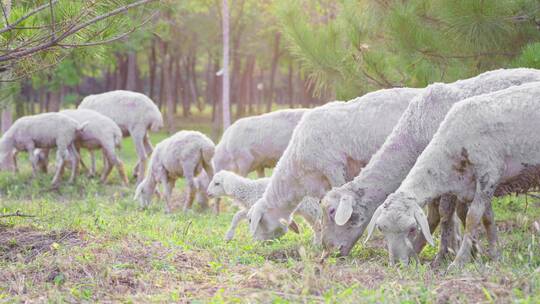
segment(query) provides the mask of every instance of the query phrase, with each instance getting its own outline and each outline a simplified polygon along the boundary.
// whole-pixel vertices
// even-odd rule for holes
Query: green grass
[[[321,303],[379,303],[498,302],[538,303],[540,296],[540,255],[537,232],[533,226],[534,221],[540,219],[539,203],[529,197],[526,205],[524,197],[508,197],[496,200],[494,205],[497,218],[502,256],[497,263],[481,259],[468,265],[458,273],[445,274],[440,270],[432,270],[427,266],[436,249],[427,247],[421,255],[424,264],[397,268],[387,266],[387,254],[379,234],[365,247],[359,244],[348,258],[331,257],[322,263],[319,259],[322,250],[311,245],[312,234],[306,223],[299,219],[302,229],[301,235],[289,234],[278,240],[262,243],[252,241],[245,223],[239,227],[235,240],[225,243],[223,238],[235,210],[226,203],[224,212],[217,216],[209,211],[164,213],[163,203],[156,202],[147,210],[141,211],[133,198],[134,187],[121,187],[116,171],[107,186],[81,175],[74,185],[63,184],[58,192],[48,191],[51,174],[32,179],[28,163],[22,157],[19,162],[22,168],[20,174],[0,173],[0,213],[11,213],[17,210],[36,216],[31,218],[12,217],[0,219],[0,302],[145,302],[170,302],[237,303],[244,302],[287,303],[291,302]],[[130,172],[136,160],[131,140],[125,139],[121,155]],[[164,138],[166,134],[156,134],[151,139],[155,143]],[[183,181],[178,181],[176,195],[181,192]],[[188,122],[195,129],[196,122]],[[54,232],[63,232],[59,238]]]

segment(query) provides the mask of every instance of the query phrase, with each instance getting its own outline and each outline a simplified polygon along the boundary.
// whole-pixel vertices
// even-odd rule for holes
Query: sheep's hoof
[[[230,232],[228,232],[225,237],[225,241],[228,242],[230,242],[234,237],[234,233]]]

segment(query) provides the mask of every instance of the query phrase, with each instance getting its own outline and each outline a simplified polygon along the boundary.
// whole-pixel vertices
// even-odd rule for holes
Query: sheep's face
[[[416,234],[418,228],[420,228],[428,242],[433,246],[433,240],[430,233],[426,216],[422,210],[412,199],[393,194],[389,196],[385,203],[377,209],[368,227],[368,236],[367,241],[376,227],[379,230],[384,234],[389,252],[390,264],[401,262],[407,265],[412,257],[416,259],[416,254],[412,245],[411,240]]]
[[[281,216],[279,210],[267,208],[264,202],[264,199],[260,199],[250,210],[248,214],[248,218],[250,225],[250,230],[254,239],[259,241],[276,239],[285,234],[288,230],[288,221]]]
[[[404,216],[390,212],[381,215],[376,222],[376,226],[384,235],[386,240],[389,253],[390,263],[393,264],[400,262],[408,265],[410,258],[414,258],[415,254],[409,236],[414,236],[416,232],[416,222],[414,218],[408,215]]]
[[[367,210],[362,203],[361,197],[349,190],[343,189],[333,189],[325,195],[322,201],[323,210],[322,227],[322,241],[325,249],[330,251],[339,250],[340,255],[348,255],[356,242],[363,232],[368,223]]]
[[[207,190],[207,194],[211,197],[219,197],[225,195],[224,183],[224,179],[225,180],[223,171],[221,171],[216,174],[215,174],[213,178],[209,184]]]
[[[134,199],[136,200],[138,199],[140,203],[140,208],[144,208],[148,207],[151,203],[152,199],[152,195],[155,191],[152,189],[150,189],[148,181],[145,178],[137,187],[135,193]]]

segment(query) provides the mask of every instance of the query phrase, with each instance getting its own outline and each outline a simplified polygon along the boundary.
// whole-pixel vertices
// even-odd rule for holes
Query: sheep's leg
[[[213,204],[214,209],[214,213],[217,215],[219,215],[220,211],[220,208],[221,198],[216,198],[214,201],[214,206]]]
[[[478,239],[479,225],[487,205],[491,203],[491,195],[488,191],[484,192],[480,189],[491,189],[486,187],[487,181],[481,182],[477,182],[477,191],[467,213],[466,220],[466,226],[465,231],[460,249],[455,259],[450,266],[452,268],[460,267],[469,261],[471,257],[471,252],[473,245]]]
[[[237,173],[242,176],[247,176],[252,168],[253,163],[254,161],[254,157],[249,153],[242,153],[235,161],[236,166],[238,171]]]
[[[28,154],[28,156],[32,166],[32,175],[34,179],[37,175],[38,167],[38,159],[34,153],[35,149],[35,147],[33,143],[27,145],[26,149]]]
[[[17,156],[19,152],[17,149],[12,155],[13,169],[13,173],[17,173],[19,172],[17,160]]]
[[[176,179],[170,178],[166,176],[162,176],[162,182],[164,189],[165,208],[165,212],[167,213],[171,213],[172,211],[172,193],[175,183]]]
[[[144,179],[144,175],[146,163],[147,156],[144,145],[144,141],[145,133],[139,130],[135,130],[135,131],[131,133],[134,143],[138,157],[138,161],[135,167],[134,172],[137,176],[137,185]]]
[[[454,220],[455,204],[456,196],[447,195],[443,195],[440,199],[439,208],[441,231],[441,240],[438,253],[432,263],[432,267],[438,267],[447,257],[449,253],[449,248],[455,238],[455,225]]]
[[[43,158],[39,161],[39,166],[41,171],[46,174],[48,173],[49,151],[50,153],[49,149],[41,149]]]
[[[432,201],[428,206],[428,222],[430,231],[432,232],[436,229],[440,222],[439,203],[439,199]],[[416,254],[419,254],[427,243],[422,233],[418,233],[414,241],[413,247]]]
[[[225,236],[225,241],[229,241],[233,239],[234,237],[235,231],[238,225],[243,219],[247,219],[247,212],[250,210],[244,209],[239,211],[234,215],[234,216],[231,222],[231,224]]]
[[[149,137],[148,132],[147,132],[144,137],[144,145],[147,157],[151,155],[153,151],[153,147],[149,139]]]
[[[90,177],[95,177],[96,175],[97,170],[96,169],[96,159],[94,150],[89,150],[90,158],[90,168],[86,168],[86,167],[82,161],[82,157],[81,160],[81,165],[83,165],[88,172]]]
[[[208,209],[208,198],[206,194],[203,192],[206,190],[202,189],[199,189],[196,191],[195,200],[203,210]]]
[[[74,183],[78,172],[78,165],[80,160],[80,156],[76,148],[75,148],[73,144],[71,144],[68,148],[68,153],[72,154],[71,155],[70,160],[72,168],[71,169],[71,175],[69,181],[69,183]]]
[[[495,224],[492,206],[489,202],[486,207],[482,220],[487,233],[488,245],[488,255],[492,260],[497,260],[499,256],[498,250],[498,246],[497,229]]]
[[[52,181],[52,188],[56,190],[59,186],[60,179],[62,174],[65,161],[67,154],[67,149],[58,147],[57,149],[56,158],[56,171]]]
[[[186,184],[186,193],[184,205],[184,212],[185,212],[189,209],[191,209],[195,194],[194,172],[197,166],[196,164],[192,164],[193,162],[189,160],[183,166],[184,178],[185,176]]]
[[[114,153],[109,152],[105,152],[109,149],[104,146],[102,146],[103,158],[104,165],[101,177],[100,178],[100,182],[102,183],[106,183],[106,181],[111,172],[113,167],[111,165],[115,163],[114,158],[115,158]]]
[[[265,176],[265,169],[264,167],[262,168],[258,168],[257,171],[258,178],[264,178]]]

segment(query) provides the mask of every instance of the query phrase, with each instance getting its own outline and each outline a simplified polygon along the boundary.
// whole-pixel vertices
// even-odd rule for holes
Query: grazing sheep
[[[412,99],[423,91],[421,89],[395,88],[369,93],[350,102],[334,102],[309,111],[303,117],[294,131],[290,143],[276,166],[270,182],[263,196],[250,210],[250,229],[255,239],[264,240],[278,237],[287,231],[287,227],[282,221],[290,221],[290,217],[302,199],[306,196],[320,198],[332,187],[339,186],[352,179],[368,161],[380,146]]]
[[[461,246],[452,266],[460,266],[469,261],[473,244],[477,241],[480,222],[486,210],[491,210],[491,197],[511,192],[524,193],[533,188],[540,186],[540,139],[537,134],[540,129],[540,81],[513,87],[503,90],[466,99],[455,105],[449,112],[430,143],[419,157],[416,163],[395,193],[391,194],[375,212],[368,228],[368,239],[376,225],[383,232],[387,241],[391,262],[401,261],[407,264],[411,255],[406,238],[407,234],[416,230],[418,224],[425,238],[432,244],[433,240],[422,207],[435,199],[444,195],[455,195],[459,201],[470,203],[466,218],[466,228]],[[488,242],[495,248],[496,238],[488,233]]]
[[[84,130],[80,135],[75,142],[77,150],[82,147],[92,151],[98,149],[102,149],[104,158],[104,167],[100,182],[105,182],[113,167],[116,166],[119,174],[124,185],[128,185],[128,180],[125,172],[123,163],[116,154],[115,147],[120,147],[122,139],[122,132],[115,122],[108,117],[92,110],[81,109],[75,110],[65,110],[60,113],[72,118],[80,123],[87,121],[88,123]],[[93,164],[94,170],[96,166]]]
[[[137,183],[140,183],[144,176],[145,166],[146,160],[152,152],[153,149],[148,137],[148,130],[156,132],[163,126],[163,117],[159,110],[152,100],[143,94],[129,91],[117,90],[95,95],[90,95],[84,98],[79,106],[79,109],[88,109],[96,111],[112,119],[120,128],[124,136],[130,135],[133,139],[138,157],[138,161],[133,172],[137,177]]]
[[[273,168],[287,146],[291,137],[295,127],[307,109],[290,109],[277,111],[261,115],[243,118],[238,120],[225,131],[220,141],[216,147],[216,151],[212,162],[215,172],[222,170],[229,170],[245,176],[252,171],[257,171],[259,177],[264,177],[264,168]]]
[[[138,186],[135,193],[134,199],[140,199],[141,207],[145,207],[149,205],[158,183],[162,184],[164,188],[164,196],[166,203],[166,211],[171,212],[171,196],[176,180],[180,177],[186,178],[186,187],[187,195],[185,196],[184,211],[190,208],[194,199],[195,193],[195,176],[200,173],[203,168],[207,173],[209,177],[213,177],[213,170],[211,164],[211,160],[214,153],[214,144],[208,137],[201,133],[196,131],[181,131],[168,138],[160,142],[156,147],[151,157],[146,176]]]
[[[69,181],[71,183],[75,181],[78,166],[78,161],[79,157],[74,145],[74,141],[79,133],[84,130],[86,123],[80,124],[73,119],[58,113],[45,113],[36,115],[23,117],[17,120],[0,139],[0,167],[5,170],[16,170],[15,151],[27,151],[32,165],[32,173],[35,178],[38,170],[38,164],[35,149],[40,148],[46,149],[57,148],[56,165],[56,171],[52,183],[52,188],[57,188],[59,185],[63,165],[66,160],[70,160],[72,165],[71,175]]]
[[[247,218],[247,212],[263,194],[271,178],[262,178],[255,180],[243,177],[227,170],[222,170],[215,174],[212,180],[209,184],[207,192],[210,196],[214,197],[227,196],[233,199],[239,206],[242,210],[238,211],[233,218],[231,225],[224,239],[230,241],[234,237],[235,229],[240,221]],[[295,213],[303,216],[312,227],[315,233],[314,244],[320,244],[320,223],[321,211],[317,200],[305,197],[296,210]],[[298,228],[294,222],[291,222],[291,228],[298,233]]]
[[[323,198],[323,243],[327,249],[337,248],[342,255],[347,255],[363,232],[376,208],[384,201],[387,196],[398,188],[402,181],[413,166],[417,158],[430,141],[446,114],[455,103],[466,98],[507,88],[512,86],[534,81],[540,81],[540,71],[533,69],[502,69],[484,73],[476,77],[447,84],[439,83],[428,86],[422,95],[412,101],[396,126],[379,151],[375,154],[366,167],[353,181],[331,191]]]

